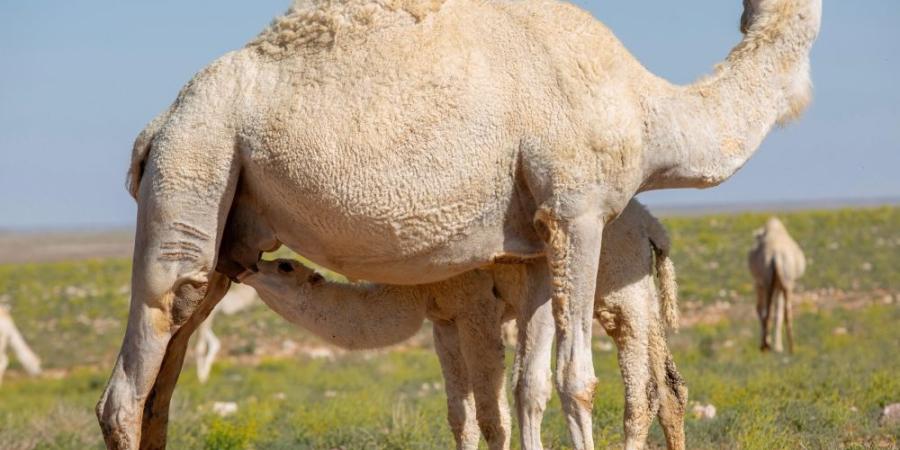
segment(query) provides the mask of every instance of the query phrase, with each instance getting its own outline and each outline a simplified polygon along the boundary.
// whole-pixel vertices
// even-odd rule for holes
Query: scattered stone
[[[332,398],[337,396],[337,392],[333,390],[327,390],[324,392],[324,396],[327,398]]]
[[[692,406],[691,411],[694,417],[699,420],[710,420],[715,418],[717,412],[715,406],[711,404],[706,404],[706,405],[696,402],[694,402]]]
[[[286,398],[286,394],[283,392],[278,392],[274,394],[273,393],[273,398],[275,398],[277,400],[285,400]]]
[[[599,351],[606,352],[612,351],[614,348],[614,344],[607,339],[599,339],[595,345],[595,349]]]
[[[309,348],[303,349],[302,353],[309,357],[313,359],[317,359],[334,360],[335,356],[335,352],[329,348],[325,347],[311,347]]]
[[[884,427],[885,426],[893,426],[900,425],[900,403],[895,403],[888,405],[883,409],[879,418],[879,425]]]
[[[219,401],[213,403],[212,407],[212,411],[221,417],[225,417],[233,414],[238,411],[238,407],[237,403],[233,402],[217,402]]]
[[[862,270],[867,272],[872,270],[873,269],[873,265],[869,262],[864,262],[861,266],[861,268]]]
[[[848,334],[848,331],[846,327],[840,326],[842,327],[836,327],[833,331],[833,335],[844,335]]]
[[[286,339],[281,342],[281,351],[287,354],[294,354],[298,350],[299,346],[296,342],[290,339]]]

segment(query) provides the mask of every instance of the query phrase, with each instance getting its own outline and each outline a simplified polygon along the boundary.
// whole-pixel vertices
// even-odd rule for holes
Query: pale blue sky
[[[133,138],[151,118],[170,103],[181,86],[199,69],[222,53],[241,46],[288,6],[290,0],[258,0],[253,2],[164,0],[145,2],[114,0],[53,1],[43,0],[0,0],[0,228],[56,227],[130,224],[136,208],[122,186]],[[822,33],[813,53],[813,78],[816,85],[816,102],[800,122],[773,133],[746,167],[722,186],[708,190],[678,190],[641,196],[650,203],[658,205],[900,197],[900,0],[826,1]],[[688,82],[709,71],[739,39],[737,27],[741,0],[650,1],[644,0],[581,0],[577,2],[611,27],[630,50],[651,70],[675,82]]]

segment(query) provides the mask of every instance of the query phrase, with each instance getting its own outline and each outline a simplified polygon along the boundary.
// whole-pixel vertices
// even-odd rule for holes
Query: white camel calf
[[[8,365],[9,361],[7,354],[7,346],[9,345],[26,372],[33,376],[41,373],[41,364],[40,360],[34,352],[30,349],[13,321],[8,309],[0,304],[0,384],[2,384],[3,376]]]
[[[352,285],[332,283],[294,260],[278,260],[259,263],[259,272],[245,278],[245,282],[256,288],[264,302],[286,319],[305,328],[332,343],[350,349],[376,348],[399,342],[417,332],[426,317],[434,322],[435,345],[445,378],[448,407],[448,419],[459,449],[477,449],[479,428],[492,450],[509,447],[510,421],[504,386],[502,322],[514,316],[523,301],[544,283],[533,283],[535,272],[548,270],[543,262],[517,265],[496,265],[488,269],[472,271],[446,281],[418,286],[400,286],[358,283]],[[683,417],[687,392],[667,349],[654,276],[654,252],[662,294],[662,310],[670,326],[677,322],[674,268],[667,256],[669,245],[664,229],[641,205],[634,201],[605,229],[595,304],[595,315],[618,346],[620,367],[626,388],[626,448],[642,448],[653,416],[658,414],[670,448],[684,448]],[[549,354],[555,329],[550,306],[546,304],[532,312],[532,333],[520,333],[520,346],[530,346],[536,360],[522,360],[523,351],[517,353],[516,374],[529,364],[538,376],[525,376],[522,382],[533,384],[525,391],[539,394],[525,399],[516,386],[518,399],[532,415],[519,417],[524,438],[540,440],[540,420],[550,393]]]

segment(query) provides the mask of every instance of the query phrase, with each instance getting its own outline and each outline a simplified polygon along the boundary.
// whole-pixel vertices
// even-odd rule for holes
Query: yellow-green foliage
[[[801,246],[808,259],[807,273],[800,281],[801,289],[833,288],[854,291],[868,291],[874,289],[900,290],[900,277],[896,274],[900,263],[900,207],[882,207],[880,208],[778,213],[788,230]],[[747,266],[746,258],[753,241],[752,232],[764,224],[770,213],[745,213],[729,215],[722,214],[698,217],[670,217],[663,220],[672,237],[672,257],[678,270],[681,296],[686,299],[708,301],[752,294],[752,281]]]
[[[241,314],[217,318],[216,332],[224,342],[223,359],[214,368],[209,385],[198,385],[190,359],[173,400],[170,448],[201,449],[417,449],[452,448],[452,439],[447,424],[439,365],[430,348],[417,348],[375,354],[346,356],[335,360],[263,359],[252,366],[237,363],[262,348],[278,347],[285,338],[303,344],[313,339],[288,325],[262,306]],[[834,309],[814,312],[800,308],[796,326],[798,349],[793,358],[757,352],[757,323],[753,314],[686,329],[671,338],[676,361],[689,386],[691,399],[714,404],[719,414],[711,421],[687,420],[688,448],[758,449],[787,448],[897,448],[900,429],[879,427],[877,417],[882,406],[900,401],[900,310],[896,303],[853,310]],[[0,449],[70,449],[103,448],[92,410],[107,378],[124,331],[128,307],[129,263],[116,260],[0,266],[0,294],[9,294],[19,328],[53,374],[39,379],[25,378],[14,360],[0,391]],[[812,261],[803,287],[898,291],[900,208],[794,213],[780,215]],[[668,219],[683,294],[690,299],[710,300],[734,294],[736,300],[752,303],[745,257],[754,229],[765,221],[766,213]],[[598,447],[619,446],[622,440],[623,391],[613,351],[594,353],[599,382],[594,411],[594,434]],[[553,448],[565,448],[569,443],[558,401],[554,396],[544,424],[544,442]],[[215,401],[236,401],[238,413],[222,419],[211,411]],[[655,425],[650,439],[657,448],[665,441]],[[840,326],[847,334],[833,332]]]

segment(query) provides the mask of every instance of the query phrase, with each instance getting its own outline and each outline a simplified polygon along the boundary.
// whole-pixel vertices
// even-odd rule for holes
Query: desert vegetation
[[[886,405],[900,401],[899,355],[900,291],[900,207],[779,213],[807,255],[809,267],[797,290],[795,331],[798,343],[794,356],[759,354],[753,283],[746,266],[746,253],[752,242],[752,230],[763,224],[770,213],[664,218],[673,240],[672,256],[679,269],[683,316],[681,333],[670,336],[672,351],[690,390],[690,402],[715,405],[717,413],[711,420],[689,416],[686,423],[688,448],[896,448],[900,441],[900,427],[879,424],[879,414]],[[216,330],[224,346],[207,386],[198,383],[189,363],[174,398],[170,448],[249,449],[334,448],[430,449],[452,447],[452,435],[448,429],[440,370],[427,328],[409,342],[382,352],[342,353],[288,325],[260,304],[238,315],[217,317]],[[125,258],[78,261],[0,265],[0,294],[6,295],[18,326],[43,363],[45,374],[29,379],[14,358],[0,391],[0,449],[75,449],[104,447],[92,410],[117,351],[128,310],[130,264]],[[595,333],[595,364],[599,383],[593,412],[595,444],[601,448],[622,443],[623,392],[616,359],[603,332]],[[543,435],[546,445],[559,449],[570,444],[558,400],[554,397],[545,420]],[[665,445],[661,430],[654,424],[650,441],[654,448]],[[238,410],[229,414],[224,403],[234,403]]]

